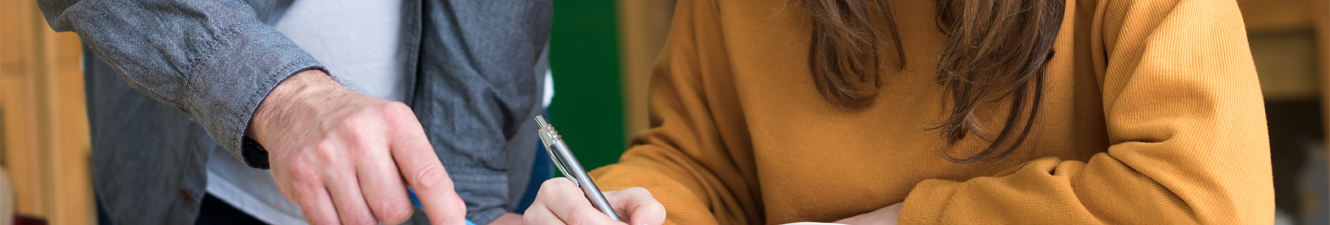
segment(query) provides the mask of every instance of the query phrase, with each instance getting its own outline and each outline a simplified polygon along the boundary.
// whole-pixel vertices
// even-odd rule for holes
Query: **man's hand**
[[[903,203],[896,203],[874,211],[854,216],[834,222],[839,224],[860,225],[893,225],[897,224],[898,218],[902,204]]]
[[[533,203],[524,214],[525,225],[555,225],[610,224],[624,224],[628,222],[634,225],[662,225],[666,217],[666,212],[662,204],[655,200],[647,189],[636,187],[615,191],[604,192],[605,197],[618,215],[623,216],[624,222],[615,221],[592,206],[580,188],[566,178],[559,177],[548,180],[543,183]]]
[[[322,71],[306,70],[290,77],[277,86],[260,105],[250,123],[248,135],[268,149],[271,172],[283,194],[300,205],[304,215],[310,224],[394,224],[404,222],[413,212],[403,179],[417,194],[430,220],[436,224],[464,224],[465,205],[456,193],[449,177],[427,139],[420,124],[409,107],[404,104],[361,95],[343,87]]]

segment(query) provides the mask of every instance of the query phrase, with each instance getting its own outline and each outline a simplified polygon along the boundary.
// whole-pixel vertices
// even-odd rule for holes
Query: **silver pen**
[[[612,219],[618,221],[622,221],[614,211],[598,187],[592,180],[555,129],[544,120],[543,116],[538,115],[535,119],[539,125],[539,136],[547,151],[552,161],[561,172],[576,185],[581,188],[585,195],[592,205]]]

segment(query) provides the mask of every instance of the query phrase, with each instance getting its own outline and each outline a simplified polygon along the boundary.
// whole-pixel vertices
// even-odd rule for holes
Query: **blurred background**
[[[52,33],[32,0],[0,0],[0,172],[0,225],[13,220],[21,224],[96,224],[89,167],[90,147],[80,58],[82,54],[78,38],[74,33]],[[675,0],[580,0],[555,2],[550,61],[556,83],[556,94],[550,109],[550,119],[574,148],[575,153],[587,168],[594,168],[615,162],[633,134],[646,129],[646,92],[652,66],[667,36]],[[1330,99],[1330,0],[1238,0],[1247,26],[1250,43],[1266,100],[1277,201],[1277,224],[1330,224],[1330,183],[1325,140],[1326,100]]]

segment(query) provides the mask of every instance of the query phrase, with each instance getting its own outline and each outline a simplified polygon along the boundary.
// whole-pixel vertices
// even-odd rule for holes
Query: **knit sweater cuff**
[[[933,179],[923,181],[916,185],[906,198],[902,206],[898,219],[898,224],[937,224],[941,222],[941,218],[947,204],[961,183],[956,181],[940,180]]]

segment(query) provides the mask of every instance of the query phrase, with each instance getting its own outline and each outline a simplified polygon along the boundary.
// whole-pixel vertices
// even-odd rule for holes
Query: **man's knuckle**
[[[385,114],[390,115],[414,115],[414,114],[410,107],[400,102],[388,102],[380,105],[381,109]]]
[[[384,223],[389,224],[395,224],[400,223],[406,220],[413,212],[413,210],[410,203],[402,201],[395,201],[386,204],[383,209],[383,218],[380,218]]]
[[[316,159],[326,162],[332,161],[339,158],[339,150],[336,144],[335,144],[330,141],[321,141],[315,145],[315,146],[312,150]]]
[[[434,190],[435,188],[439,188],[447,181],[445,172],[440,167],[434,166],[425,166],[417,171],[415,175],[416,179],[415,180],[418,189],[429,190]]]
[[[412,109],[408,106],[399,102],[393,102],[385,105],[382,109],[384,119],[393,124],[402,125],[412,123],[418,123],[418,122]]]

